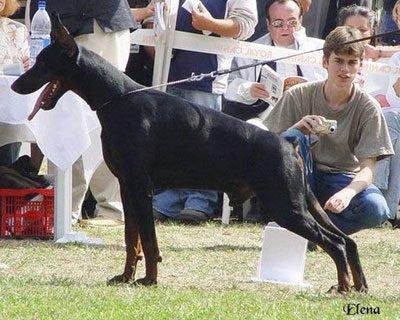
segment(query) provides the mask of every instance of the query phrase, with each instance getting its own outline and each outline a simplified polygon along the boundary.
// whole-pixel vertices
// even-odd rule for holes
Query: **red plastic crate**
[[[54,233],[54,189],[0,189],[0,218],[1,222],[0,229],[0,237],[9,238],[38,237],[39,238],[51,238]]]

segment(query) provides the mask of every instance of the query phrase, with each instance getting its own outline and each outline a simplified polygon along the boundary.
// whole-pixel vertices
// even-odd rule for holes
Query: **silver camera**
[[[336,132],[337,126],[337,121],[335,120],[324,120],[322,124],[315,130],[315,133],[320,134],[333,134]]]

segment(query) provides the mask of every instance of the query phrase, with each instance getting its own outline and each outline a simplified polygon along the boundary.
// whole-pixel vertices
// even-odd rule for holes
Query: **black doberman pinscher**
[[[110,283],[127,282],[135,277],[137,261],[145,257],[146,274],[144,278],[136,280],[137,284],[149,285],[157,283],[157,264],[161,259],[158,248],[152,211],[152,194],[154,188],[186,188],[219,190],[227,192],[232,201],[243,201],[251,195],[256,195],[273,220],[283,227],[319,245],[331,256],[337,266],[338,286],[333,289],[343,293],[351,289],[350,267],[356,291],[367,291],[367,284],[361,266],[355,242],[340,231],[333,225],[306,184],[301,165],[292,143],[282,139],[277,135],[242,121],[171,95],[153,90],[128,93],[141,87],[96,54],[78,45],[59,21],[53,21],[52,43],[38,55],[35,65],[13,83],[12,90],[22,94],[30,94],[49,82],[36,103],[31,117],[42,108],[46,110],[54,108],[58,100],[66,91],[71,90],[82,97],[98,115],[102,128],[101,135],[104,159],[112,172],[119,179],[125,219],[126,265],[123,273],[111,279]]]

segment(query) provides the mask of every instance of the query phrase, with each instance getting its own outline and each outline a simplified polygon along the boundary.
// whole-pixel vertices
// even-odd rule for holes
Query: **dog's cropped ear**
[[[67,56],[72,58],[78,54],[78,48],[76,42],[62,23],[59,14],[53,13],[51,19],[52,26],[51,35],[51,39],[52,43],[58,43],[63,49]]]

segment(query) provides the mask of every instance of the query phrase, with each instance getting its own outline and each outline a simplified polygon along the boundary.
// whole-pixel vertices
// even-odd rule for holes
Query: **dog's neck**
[[[108,103],[119,98],[123,95],[128,92],[142,87],[127,76],[122,72],[113,66],[104,59],[95,53],[80,46],[80,53],[77,60],[78,68],[72,72],[73,82],[73,87],[70,89],[83,98],[94,111],[105,108]]]

